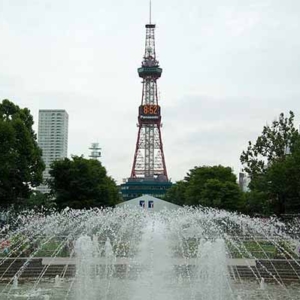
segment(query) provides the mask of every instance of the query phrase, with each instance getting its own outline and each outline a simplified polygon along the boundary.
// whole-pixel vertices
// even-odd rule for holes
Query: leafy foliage
[[[271,126],[266,125],[263,128],[262,134],[256,140],[255,144],[252,144],[250,140],[247,150],[242,152],[240,159],[242,164],[245,166],[244,169],[250,176],[252,178],[263,173],[268,167],[271,163],[285,157],[286,153],[293,150],[295,142],[299,139],[299,135],[298,130],[294,128],[294,114],[291,110],[288,119],[282,112],[279,116],[279,119],[273,121]]]
[[[291,154],[285,156],[283,159],[279,159],[275,162],[271,164],[267,171],[265,175],[266,178],[268,195],[274,212],[279,215],[283,213],[299,213],[300,209],[300,138],[294,145],[295,145]]]
[[[242,210],[243,212],[253,216],[258,214],[261,215],[268,215],[272,214],[272,212],[270,202],[267,197],[265,191],[254,190],[249,192],[245,193],[244,198],[245,198],[244,203],[244,207]]]
[[[232,173],[232,169],[229,167],[225,167],[218,165],[220,166],[208,166],[196,167],[189,172],[183,181],[179,181],[169,189],[166,195],[166,200],[181,205],[200,205],[204,206],[230,210],[237,210],[242,206],[243,196],[236,182],[236,176]]]
[[[56,204],[58,209],[62,209],[66,207],[81,209],[83,208],[113,206],[119,201],[118,189],[113,179],[107,176],[106,170],[99,161],[76,156],[71,159],[66,158],[52,163],[50,173],[52,179],[49,180],[49,185],[51,189],[51,192],[55,198]]]
[[[186,205],[186,196],[187,182],[183,181],[179,181],[175,183],[177,184],[173,184],[172,187],[168,189],[166,194],[165,196],[165,200],[173,203],[179,205]]]
[[[255,144],[249,143],[247,150],[243,152],[240,159],[245,166],[244,170],[248,173],[251,179],[250,187],[251,191],[246,196],[247,210],[253,213],[260,213],[281,215],[285,213],[291,213],[298,212],[300,207],[300,136],[298,130],[294,128],[294,113],[290,112],[288,119],[281,113],[278,120],[273,121],[272,126],[264,126],[262,133],[257,139]]]
[[[52,211],[50,210],[55,209],[55,203],[53,199],[52,200],[49,194],[44,194],[38,191],[32,191],[32,192],[29,198],[26,203],[26,207],[29,209],[33,209],[36,211],[41,211],[46,213],[48,211]]]
[[[41,149],[37,146],[36,135],[32,128],[34,122],[32,116],[27,108],[22,109],[8,100],[3,100],[0,104],[0,192],[0,198],[1,206],[7,207],[12,204],[17,205],[23,205],[30,195],[31,188],[39,185],[42,181],[42,173],[45,167],[41,157],[42,153]]]
[[[204,189],[201,194],[202,198],[200,202],[203,206],[216,207],[214,208],[224,209],[232,211],[241,209],[243,200],[242,193],[239,188],[237,184],[234,182],[227,181],[223,182],[217,179],[209,179],[206,183]]]

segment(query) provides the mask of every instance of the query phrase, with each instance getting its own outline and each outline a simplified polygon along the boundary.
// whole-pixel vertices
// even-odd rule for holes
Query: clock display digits
[[[156,119],[160,117],[160,106],[158,105],[147,104],[145,105],[141,105],[139,109],[139,113],[140,117],[147,119],[147,118]]]

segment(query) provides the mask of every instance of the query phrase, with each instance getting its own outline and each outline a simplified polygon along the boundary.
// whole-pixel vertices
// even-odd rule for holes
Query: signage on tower
[[[161,116],[160,113],[160,107],[159,105],[155,105],[147,104],[145,105],[141,105],[139,108],[139,117],[143,119],[155,119],[159,120]]]

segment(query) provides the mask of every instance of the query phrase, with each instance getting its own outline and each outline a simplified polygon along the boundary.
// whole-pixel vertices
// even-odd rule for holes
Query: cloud
[[[234,167],[236,173],[240,168],[239,157],[247,142],[256,138],[266,123],[270,122],[282,112],[294,111],[296,115],[296,127],[299,123],[300,63],[298,56],[300,45],[298,35],[300,24],[298,14],[300,2],[296,0],[255,0],[247,1],[233,0],[189,1],[167,0],[159,3],[153,2],[153,20],[157,22],[156,41],[158,57],[164,70],[162,78],[158,82],[163,118],[162,132],[167,165],[170,177],[179,181],[188,170],[196,165],[224,164]],[[38,108],[65,108],[70,115],[69,136],[69,153],[88,156],[90,142],[100,142],[103,155],[102,160],[111,175],[119,181],[130,174],[137,133],[137,111],[140,104],[142,86],[136,70],[143,57],[145,32],[144,24],[148,19],[148,3],[138,0],[101,2],[92,0],[87,3],[78,0],[68,1],[49,0],[41,1],[5,1],[1,4],[3,13],[0,22],[0,99],[8,98],[20,105],[30,107],[37,125]]]

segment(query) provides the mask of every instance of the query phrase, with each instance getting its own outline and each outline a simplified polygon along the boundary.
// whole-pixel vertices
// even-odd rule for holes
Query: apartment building
[[[43,160],[46,166],[46,168],[43,174],[44,181],[50,178],[49,172],[51,163],[56,160],[61,159],[67,157],[68,151],[68,114],[65,110],[53,109],[49,109],[45,110],[39,110],[38,137],[38,143],[43,152]],[[50,190],[46,183],[45,183],[36,188],[43,193],[48,193]]]

